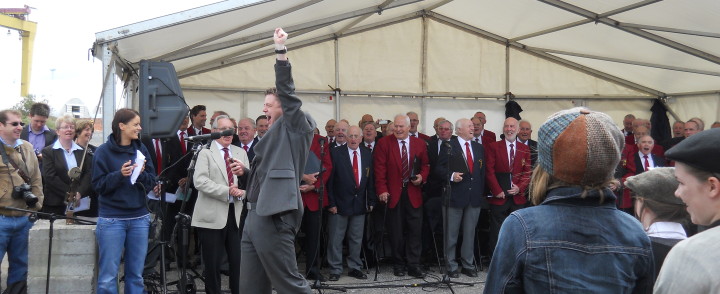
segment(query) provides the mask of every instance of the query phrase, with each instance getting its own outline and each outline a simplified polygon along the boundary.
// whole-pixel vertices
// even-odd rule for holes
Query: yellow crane
[[[27,20],[27,15],[30,14],[31,8],[25,4],[25,8],[0,8],[0,27],[18,30],[22,39],[22,53],[21,76],[21,96],[25,97],[29,95],[30,76],[31,70],[33,45],[37,27],[37,22],[32,22]]]

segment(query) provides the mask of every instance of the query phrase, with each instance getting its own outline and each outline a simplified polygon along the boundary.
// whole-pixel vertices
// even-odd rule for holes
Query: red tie
[[[645,160],[644,165],[644,171],[648,171],[649,165],[648,155],[645,155],[643,156]]]
[[[511,142],[510,147],[510,170],[512,171],[514,167],[514,160],[515,154],[514,150],[514,146]]]
[[[186,149],[186,143],[184,141],[185,135],[185,131],[181,131],[180,136],[180,140],[182,153],[183,155],[186,154],[187,150]]]
[[[372,144],[367,144],[367,148],[372,149]]]
[[[224,159],[226,166],[226,170],[228,178],[228,182],[231,187],[233,183],[233,176],[230,165],[228,161],[228,158],[230,158],[229,151],[229,150],[230,149],[226,148],[221,149],[224,151]]]
[[[158,176],[161,173],[162,169],[162,161],[163,161],[161,152],[159,144],[159,139],[155,139],[155,145],[156,157],[157,167],[156,167]]]
[[[249,149],[247,145],[244,145],[242,148],[244,149],[246,153],[247,153]]]
[[[410,175],[410,174],[407,149],[405,144],[405,140],[401,141],[402,145],[401,152],[401,163],[403,179],[403,183],[404,183],[408,182]]]
[[[357,155],[357,151],[353,151],[353,161],[352,163],[353,167],[353,171],[354,177],[356,184],[356,188],[359,188],[359,179],[358,174],[359,176],[358,162]]]
[[[469,173],[472,174],[473,172],[473,161],[472,154],[470,148],[470,144],[469,142],[465,142],[466,156]]]

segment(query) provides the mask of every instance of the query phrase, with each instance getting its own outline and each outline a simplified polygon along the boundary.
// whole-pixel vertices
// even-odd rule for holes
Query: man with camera
[[[26,281],[28,269],[28,241],[29,231],[32,225],[28,218],[26,213],[10,210],[5,208],[13,208],[39,210],[43,199],[42,182],[38,160],[32,144],[19,138],[24,125],[21,119],[21,114],[14,110],[1,110],[0,115],[0,140],[3,146],[0,150],[1,159],[0,166],[0,214],[0,255],[0,261],[7,251],[9,262],[9,269],[7,281],[7,287],[9,288],[16,283],[22,287]]]

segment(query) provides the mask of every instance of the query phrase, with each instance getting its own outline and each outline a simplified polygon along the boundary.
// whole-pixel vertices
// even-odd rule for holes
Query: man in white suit
[[[224,251],[227,255],[230,268],[230,289],[232,294],[238,294],[240,283],[240,246],[241,242],[239,228],[242,205],[242,199],[245,195],[244,186],[245,181],[244,177],[248,163],[247,154],[243,149],[231,144],[233,136],[224,136],[212,142],[210,148],[201,151],[197,159],[195,173],[193,178],[195,187],[198,191],[198,198],[195,206],[191,225],[197,229],[201,247],[201,254],[204,261],[204,273],[206,293],[220,293],[221,289],[220,267]],[[235,127],[232,122],[226,114],[217,117],[212,126],[212,132],[221,132]]]

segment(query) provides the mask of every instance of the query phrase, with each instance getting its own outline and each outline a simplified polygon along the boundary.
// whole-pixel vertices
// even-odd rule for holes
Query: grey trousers
[[[338,214],[329,214],[328,221],[328,234],[327,259],[330,269],[330,273],[339,275],[343,273],[342,260],[342,250],[343,246],[342,241],[346,236],[348,241],[348,251],[347,264],[350,269],[362,270],[362,262],[360,257],[365,218],[365,214],[349,216],[345,216]]]
[[[443,218],[447,211],[447,221],[445,241],[446,250],[445,252],[447,263],[447,271],[454,271],[458,269],[458,263],[456,259],[456,249],[459,232],[462,228],[463,238],[461,246],[461,257],[462,267],[468,269],[475,269],[474,264],[474,251],[475,229],[480,214],[481,208],[468,206],[464,208],[459,208],[443,206]]]
[[[268,294],[272,292],[273,286],[278,294],[312,293],[310,286],[303,276],[299,272],[296,259],[294,240],[302,218],[302,209],[271,216],[258,216],[254,210],[249,209],[244,229],[241,243],[240,292],[245,294],[250,293]]]

